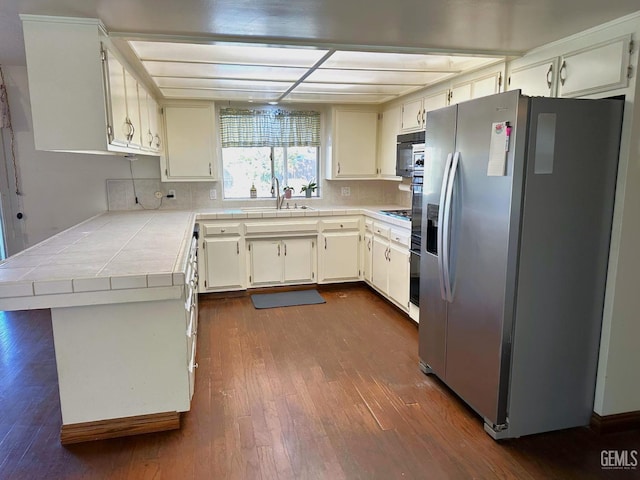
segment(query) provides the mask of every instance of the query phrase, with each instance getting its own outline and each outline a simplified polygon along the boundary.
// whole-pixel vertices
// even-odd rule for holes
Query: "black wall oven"
[[[412,177],[416,164],[420,165],[421,158],[424,166],[424,151],[425,131],[413,133],[398,135],[397,140],[396,175],[403,177]],[[422,156],[416,156],[416,152],[421,152]]]

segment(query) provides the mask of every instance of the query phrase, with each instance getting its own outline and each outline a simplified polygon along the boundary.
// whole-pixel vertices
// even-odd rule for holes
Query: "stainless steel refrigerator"
[[[618,99],[602,100],[566,99],[521,96],[519,91],[510,91],[427,113],[420,280],[419,354],[422,371],[436,375],[484,419],[486,431],[496,440],[589,424],[592,413],[620,141],[623,101]]]

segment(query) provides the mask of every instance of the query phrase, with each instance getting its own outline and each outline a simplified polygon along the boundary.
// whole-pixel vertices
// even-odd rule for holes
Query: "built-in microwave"
[[[403,177],[412,177],[415,169],[420,168],[424,165],[424,153],[425,131],[399,135],[397,135],[397,142],[396,175]]]

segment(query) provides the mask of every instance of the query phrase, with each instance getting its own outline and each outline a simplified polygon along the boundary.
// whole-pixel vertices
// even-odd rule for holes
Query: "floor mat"
[[[326,303],[326,302],[316,289],[310,290],[301,290],[267,294],[255,294],[251,295],[251,299],[255,308],[260,309],[313,304],[317,304]]]

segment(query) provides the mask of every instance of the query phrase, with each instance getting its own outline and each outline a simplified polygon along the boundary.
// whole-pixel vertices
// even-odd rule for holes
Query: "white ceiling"
[[[233,42],[314,47],[313,53],[337,51],[301,85],[291,92],[290,99],[304,99],[313,91],[323,90],[327,102],[344,98],[345,85],[360,85],[351,93],[362,101],[377,102],[384,95],[392,96],[397,94],[395,73],[386,72],[387,78],[371,81],[367,70],[353,71],[354,67],[370,66],[366,57],[350,58],[350,50],[414,53],[431,53],[481,55],[519,55],[530,49],[639,10],[639,0],[387,0],[32,0],[0,0],[0,64],[24,65],[24,49],[19,13],[100,18],[110,32],[143,41],[175,41],[195,43]],[[279,59],[279,66],[293,68],[285,82],[279,83],[287,69],[274,74],[271,64],[250,67],[262,83],[250,83],[237,73],[247,69],[240,51],[215,52],[219,71],[227,70],[227,74],[209,74],[213,64],[194,63],[207,74],[179,80],[183,84],[175,85],[175,70],[187,68],[188,77],[192,77],[180,52],[182,63],[158,62],[147,64],[150,73],[156,72],[158,86],[168,95],[183,96],[190,88],[211,96],[231,83],[237,85],[227,98],[242,98],[245,86],[265,101],[274,98],[271,94],[299,79],[301,71],[308,72],[309,65],[299,63],[312,60],[308,49],[300,49],[302,58]],[[377,71],[402,69],[421,70],[415,63],[399,63],[377,65]],[[189,54],[197,57],[202,54],[202,45],[191,45]],[[420,83],[426,79],[412,79],[407,71],[401,84]],[[171,51],[167,49],[164,60],[171,59]],[[410,74],[419,77],[420,72],[415,71]],[[348,80],[338,84],[336,78]]]

